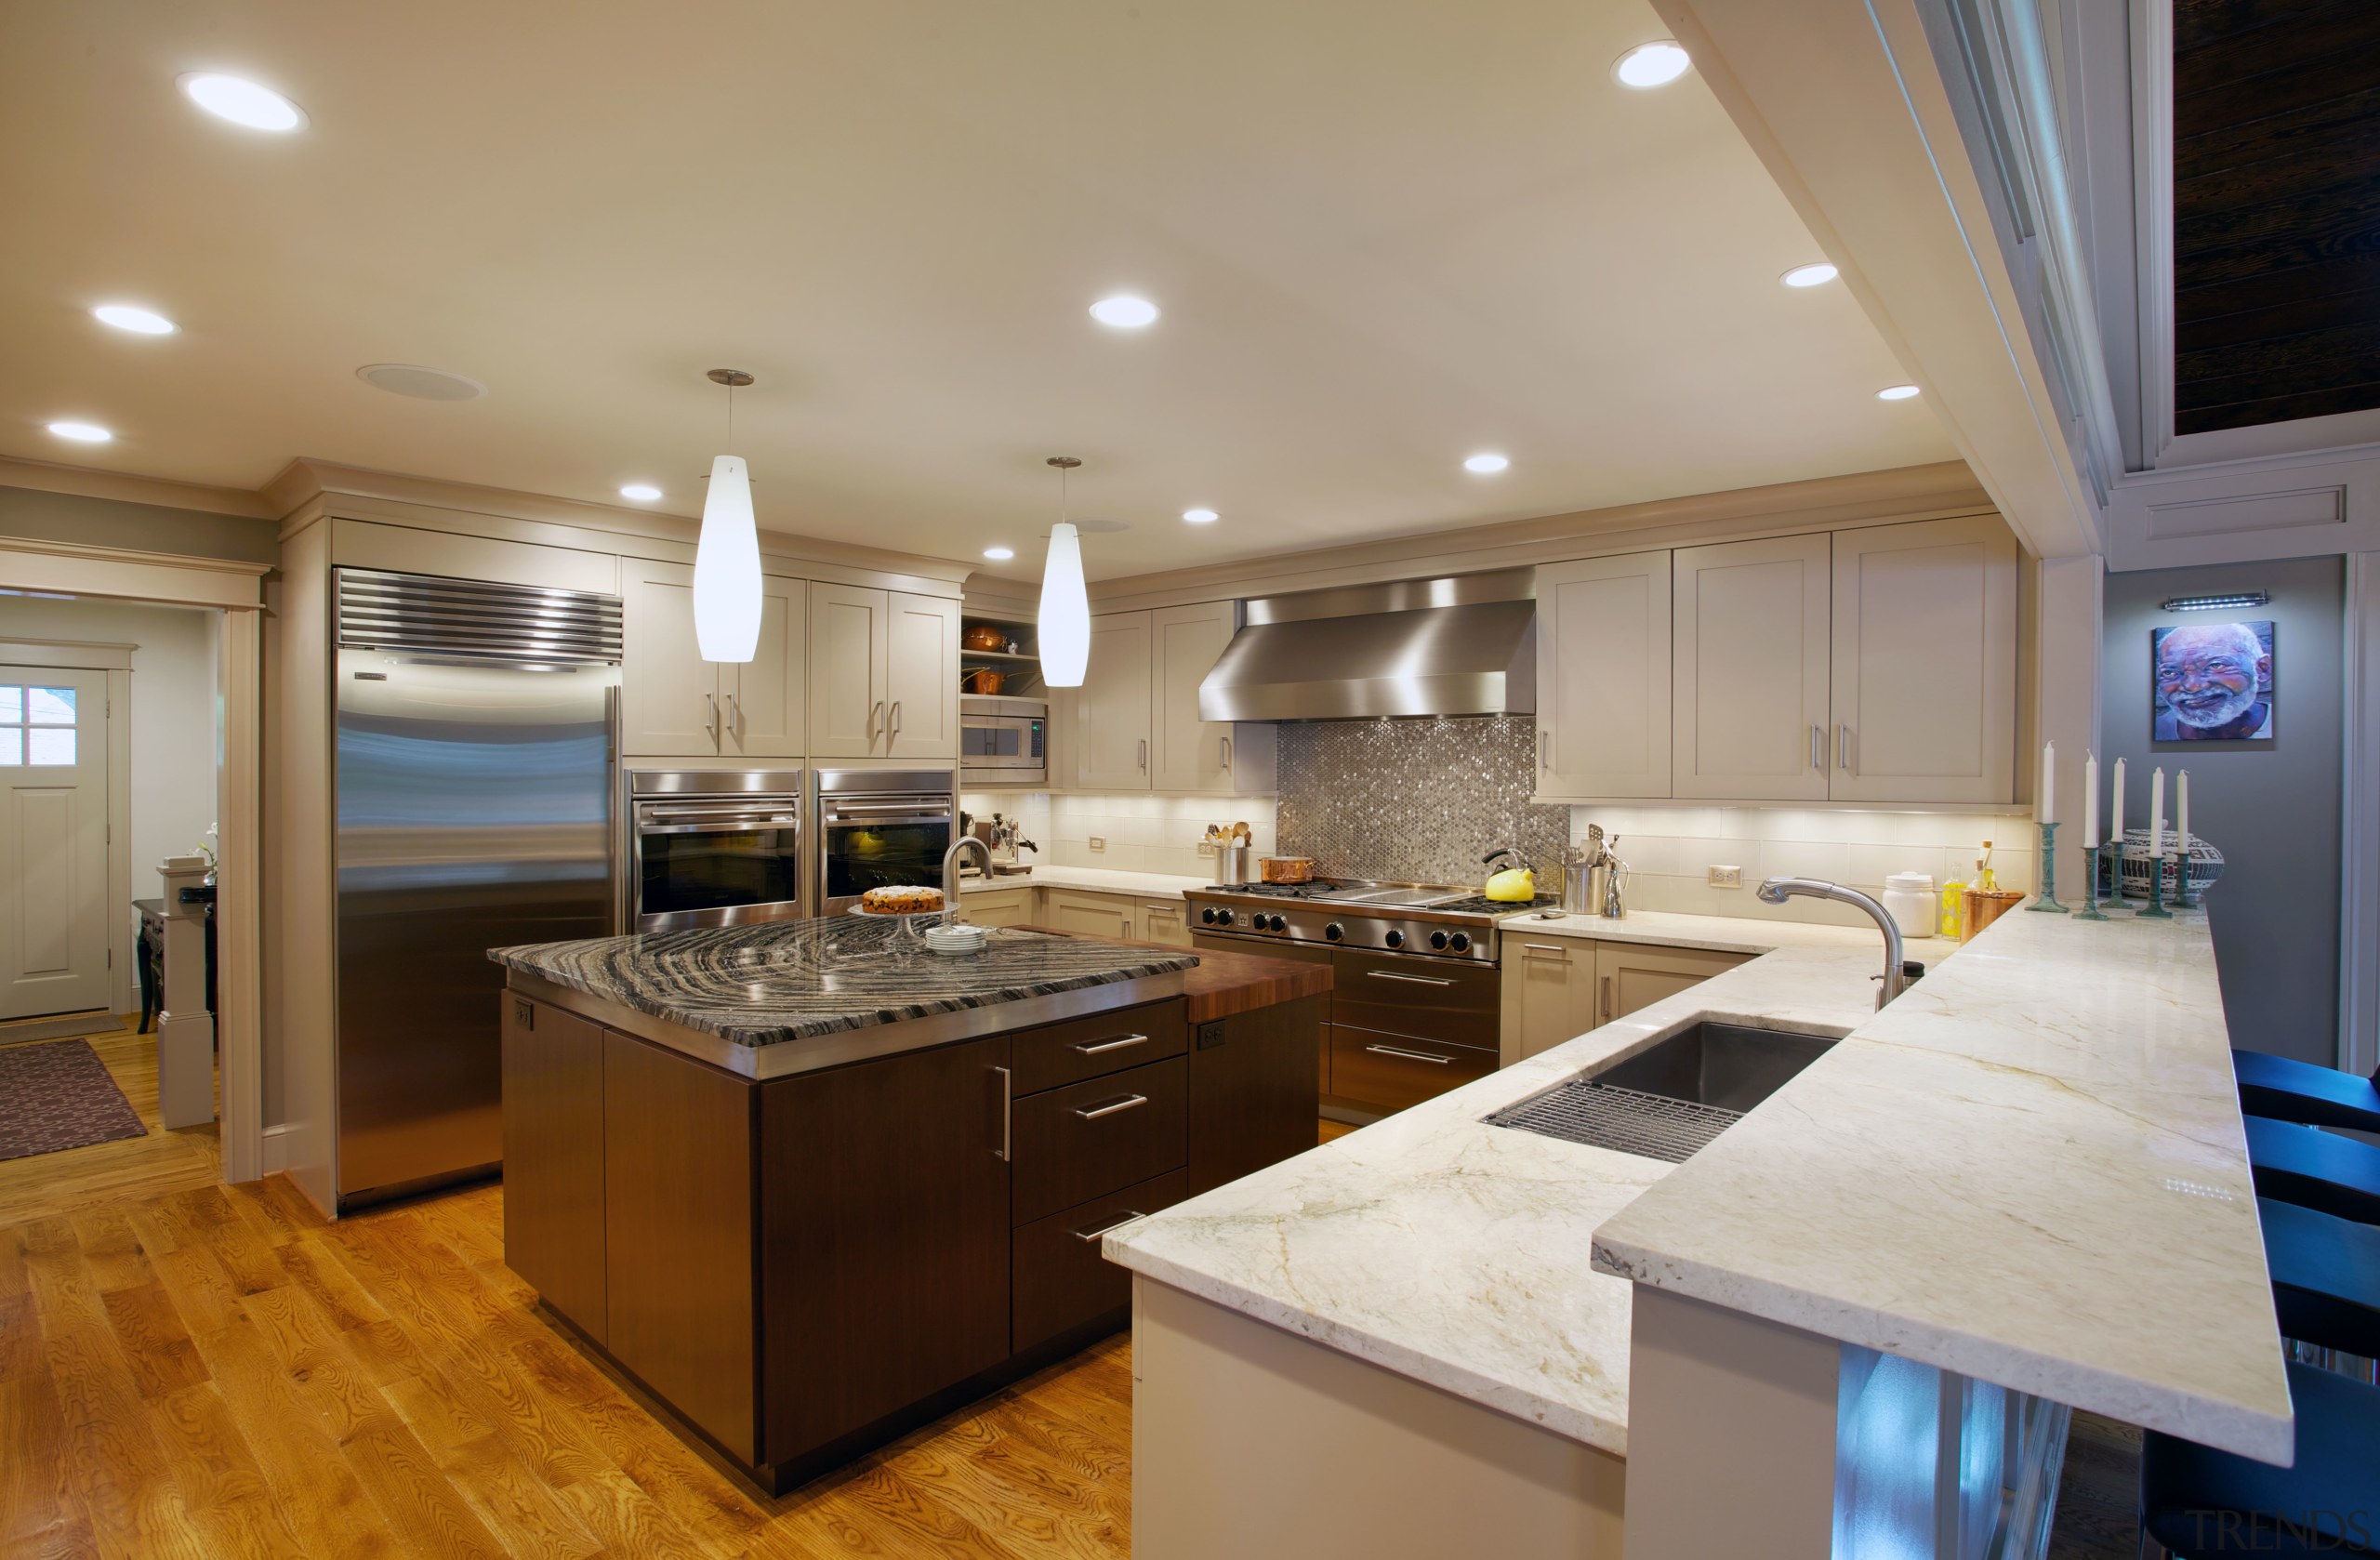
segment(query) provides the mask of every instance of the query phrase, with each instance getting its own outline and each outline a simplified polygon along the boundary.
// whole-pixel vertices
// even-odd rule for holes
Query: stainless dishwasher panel
[[[336,786],[337,1186],[342,1206],[492,1171],[501,1163],[499,968],[485,958],[491,947],[607,935],[616,921],[615,792],[616,664],[566,659],[572,648],[541,641],[520,647],[549,659],[506,661],[502,626],[478,633],[452,598],[484,591],[517,625],[522,597],[609,603],[610,654],[617,655],[617,602],[612,599],[434,580],[446,592],[433,610],[410,605],[414,631],[355,625],[353,612],[342,612],[342,637],[377,637],[382,646],[342,645],[336,660]]]

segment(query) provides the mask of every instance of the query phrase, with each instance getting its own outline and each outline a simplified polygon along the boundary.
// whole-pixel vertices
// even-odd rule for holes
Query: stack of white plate
[[[978,924],[953,923],[930,927],[924,934],[931,952],[954,957],[980,952],[988,941],[988,929]]]

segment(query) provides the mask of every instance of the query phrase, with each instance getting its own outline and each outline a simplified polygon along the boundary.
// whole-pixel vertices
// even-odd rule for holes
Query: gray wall
[[[0,486],[0,535],[271,564],[278,559],[277,523],[269,521],[122,500]]]
[[[2167,771],[2169,825],[2175,773],[2186,766],[2191,774],[2192,829],[2226,854],[2223,879],[2208,894],[2221,987],[2234,1044],[2328,1064],[2336,1060],[2341,878],[2344,560],[2334,557],[2109,575],[2106,583],[2102,772],[2122,756],[2129,768],[2126,825],[2145,826],[2150,770],[2161,765]],[[2275,624],[2274,739],[2256,743],[2151,743],[2149,630],[2159,626],[2269,617]],[[2271,592],[2270,605],[2235,612],[2165,614],[2158,603],[2170,596],[2257,589]]]

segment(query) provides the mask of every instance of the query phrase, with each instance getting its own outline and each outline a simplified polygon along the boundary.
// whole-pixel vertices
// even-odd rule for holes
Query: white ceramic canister
[[[1898,926],[1905,939],[1931,938],[1937,934],[1938,910],[1933,877],[1927,873],[1905,872],[1887,875],[1883,903]]]

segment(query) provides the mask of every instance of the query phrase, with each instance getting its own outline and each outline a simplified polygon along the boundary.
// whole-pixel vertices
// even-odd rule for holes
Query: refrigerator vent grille
[[[335,570],[340,646],[410,652],[451,659],[560,664],[610,664],[621,661],[622,605],[617,597],[587,592],[352,568]]]

